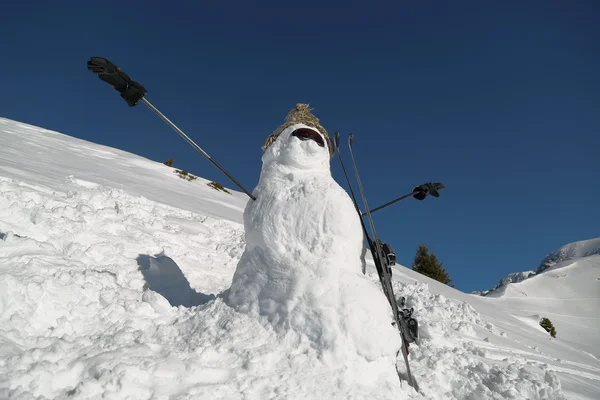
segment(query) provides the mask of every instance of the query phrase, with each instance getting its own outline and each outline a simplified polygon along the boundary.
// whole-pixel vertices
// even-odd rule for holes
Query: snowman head
[[[306,170],[314,170],[329,171],[329,167],[331,142],[327,136],[322,134],[319,130],[313,127],[302,123],[298,123],[289,126],[282,131],[278,135],[267,148],[262,159],[264,164],[270,164],[274,163],[283,166]]]
[[[289,111],[285,119],[284,123],[277,127],[267,139],[262,149],[266,151],[276,140],[282,133],[290,127],[297,124],[303,124],[321,134],[324,139],[325,146],[328,150],[331,157],[334,152],[333,144],[326,130],[320,123],[319,119],[312,113],[309,105],[307,104],[298,103],[294,108]],[[299,138],[301,136],[295,136]]]

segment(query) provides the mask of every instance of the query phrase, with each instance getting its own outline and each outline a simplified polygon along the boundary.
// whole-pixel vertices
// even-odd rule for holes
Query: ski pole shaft
[[[414,197],[418,200],[422,200],[429,195],[435,197],[439,197],[439,193],[438,191],[444,188],[443,184],[439,182],[428,182],[430,183],[425,183],[414,188],[413,191],[398,198],[375,208],[369,211],[371,214],[396,203],[409,197]],[[365,215],[369,214],[366,212],[361,214],[361,217],[367,216]]]
[[[201,148],[190,138],[180,129],[163,114],[155,107],[144,97],[142,97],[141,100],[146,106],[156,114],[176,132],[209,161],[222,172],[239,188],[253,200],[256,200],[256,197],[251,193],[242,185],[230,174],[215,160],[207,153]]]
[[[371,214],[396,203],[400,201],[410,197],[414,195],[415,193],[413,190],[412,192],[402,196],[396,199],[377,207],[369,211]],[[367,215],[367,212],[361,214],[361,218]]]

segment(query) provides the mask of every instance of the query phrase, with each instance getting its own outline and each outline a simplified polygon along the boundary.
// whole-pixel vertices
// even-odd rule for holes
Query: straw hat
[[[285,122],[274,130],[272,134],[268,137],[265,143],[262,147],[263,151],[267,149],[285,129],[292,125],[301,123],[317,129],[324,136],[328,143],[330,156],[333,156],[334,152],[333,143],[324,127],[320,125],[319,120],[316,116],[312,114],[309,105],[307,104],[298,103],[294,108],[290,110],[285,119]]]

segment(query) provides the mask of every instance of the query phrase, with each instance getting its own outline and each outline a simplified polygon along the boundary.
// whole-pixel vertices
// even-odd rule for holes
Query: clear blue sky
[[[42,2],[7,2],[0,16],[0,116],[23,121],[162,161],[174,157],[177,166],[230,186],[226,178],[142,105],[130,109],[116,92],[85,69],[90,56],[108,57],[149,90],[148,98],[252,191],[260,175],[261,144],[296,102],[309,102],[329,132],[355,133],[357,158],[371,206],[386,202],[429,180],[440,181],[447,186],[440,199],[409,200],[374,215],[379,234],[396,248],[399,262],[410,266],[418,243],[426,243],[441,260],[459,290],[487,289],[509,272],[535,268],[547,253],[566,243],[600,236],[600,2],[586,1],[337,2],[160,2]],[[333,176],[345,186],[337,158],[332,160]]]

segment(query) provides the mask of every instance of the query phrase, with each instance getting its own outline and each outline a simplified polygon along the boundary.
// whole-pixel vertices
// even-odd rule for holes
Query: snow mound
[[[440,399],[456,398],[461,399],[525,398],[538,399],[563,399],[560,382],[555,372],[543,364],[532,363],[523,358],[498,356],[499,348],[492,343],[505,341],[507,336],[504,331],[481,315],[467,302],[447,297],[442,294],[431,292],[431,284],[423,282],[403,283],[397,281],[393,283],[395,292],[407,296],[407,307],[414,307],[420,326],[420,343],[418,347],[411,346],[411,369],[419,382],[427,382],[420,387],[425,398]],[[376,274],[371,274],[372,279],[376,279]]]

